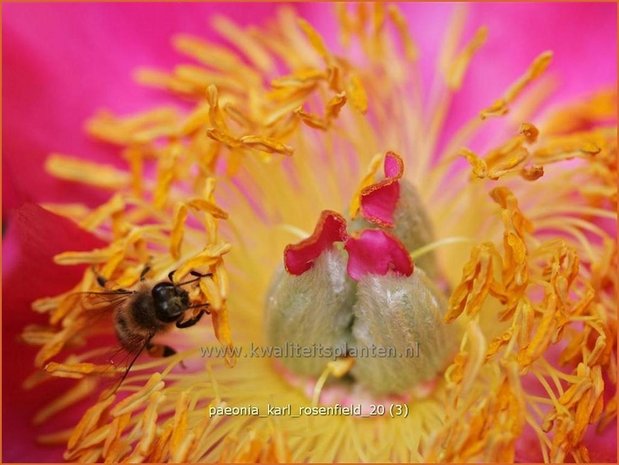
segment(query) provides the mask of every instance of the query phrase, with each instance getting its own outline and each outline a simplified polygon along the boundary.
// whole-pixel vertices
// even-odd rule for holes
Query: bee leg
[[[149,355],[155,358],[164,358],[172,356],[178,352],[170,346],[163,344],[157,344],[150,342],[146,345],[147,352],[148,350]],[[180,364],[183,368],[187,368],[181,359]]]
[[[161,344],[157,344],[149,342],[146,346],[147,351],[150,356],[157,358],[162,358],[171,356],[177,354],[176,350],[171,347],[167,345]]]
[[[189,319],[184,321],[180,321],[180,320],[176,322],[176,327],[181,329],[190,327],[198,323],[204,314],[209,312],[205,310],[201,310],[198,314],[193,317]]]
[[[95,276],[96,280],[98,284],[101,288],[105,288],[106,285],[108,281],[104,276],[99,274],[93,265],[92,270]]]
[[[194,283],[201,280],[202,279],[208,277],[212,277],[213,275],[214,274],[210,273],[203,274],[192,270],[190,273],[195,278],[184,282],[176,283],[178,284],[175,285],[182,286]],[[169,274],[171,276],[173,272]]]
[[[140,274],[140,281],[144,281],[146,276],[150,271],[151,270],[151,266],[148,264],[146,264]]]

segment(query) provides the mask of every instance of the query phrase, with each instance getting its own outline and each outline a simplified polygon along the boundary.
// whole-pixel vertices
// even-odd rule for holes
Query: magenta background
[[[265,22],[278,6],[270,4],[27,4],[2,4],[3,103],[2,114],[3,222],[9,222],[3,247],[3,413],[3,461],[59,461],[59,451],[34,447],[30,418],[55,393],[44,389],[29,393],[20,390],[20,383],[30,371],[33,351],[14,341],[24,324],[36,320],[27,303],[36,297],[64,290],[76,271],[51,267],[49,259],[52,253],[71,247],[86,247],[88,241],[77,241],[78,233],[52,220],[38,224],[36,229],[43,240],[36,251],[37,243],[24,238],[28,225],[11,216],[11,211],[26,201],[85,201],[93,206],[106,198],[106,194],[54,180],[43,172],[45,155],[54,151],[117,163],[114,150],[85,138],[82,129],[84,121],[101,107],[124,113],[144,109],[154,104],[172,101],[160,92],[138,86],[131,79],[132,69],[144,65],[166,68],[184,60],[172,50],[169,39],[173,33],[191,33],[213,38],[208,26],[209,14],[224,13],[242,24]],[[455,99],[442,139],[446,140],[458,125],[499,96],[506,86],[519,76],[537,54],[548,48],[556,52],[551,72],[560,79],[561,87],[553,101],[579,96],[602,85],[615,86],[617,78],[617,10],[615,4],[491,4],[471,4],[465,39],[481,24],[489,25],[489,40],[474,59],[459,96]],[[453,4],[401,4],[409,19],[412,31],[420,46],[424,79],[429,80]],[[330,5],[302,3],[294,6],[335,44],[333,31],[335,22]],[[591,447],[592,458],[605,448]],[[600,456],[597,460],[614,460],[614,455]],[[69,424],[70,415],[57,422]]]

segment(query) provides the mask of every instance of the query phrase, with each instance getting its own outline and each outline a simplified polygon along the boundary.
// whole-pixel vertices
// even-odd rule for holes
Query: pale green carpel
[[[354,301],[356,283],[346,275],[346,255],[341,249],[331,248],[316,259],[313,267],[301,275],[293,276],[282,269],[277,275],[268,295],[266,317],[267,339],[272,346],[284,348],[287,344],[301,348],[320,347],[345,354],[347,344],[351,343],[352,306]],[[285,357],[280,360],[287,367],[297,374],[315,376],[320,375],[330,358],[304,357]]]
[[[400,196],[393,217],[394,227],[385,229],[391,232],[403,243],[407,250],[413,251],[435,240],[432,224],[418,191],[409,181],[402,179],[400,183]],[[439,276],[436,255],[432,252],[419,257],[415,262],[415,266],[422,269],[433,278]],[[364,229],[378,227],[359,215],[356,219],[350,222],[349,226],[351,231],[359,231]]]
[[[455,329],[443,321],[447,305],[446,299],[421,269],[416,269],[410,277],[402,276],[391,272],[384,276],[368,275],[357,282],[350,279],[346,271],[346,254],[335,246],[322,254],[311,269],[296,277],[282,270],[277,276],[268,296],[266,317],[267,339],[274,346],[284,347],[289,344],[314,350],[318,347],[350,355],[356,357],[350,376],[373,394],[390,394],[401,393],[435,377],[446,365],[455,352]],[[280,360],[291,372],[305,376],[319,376],[332,358],[313,356],[284,357]]]
[[[352,370],[353,377],[376,394],[401,393],[420,383],[431,380],[445,367],[445,363],[456,351],[453,327],[444,323],[443,319],[447,304],[446,299],[421,270],[417,269],[409,278],[389,273],[385,276],[367,275],[358,283],[353,314],[352,338],[358,355]],[[375,356],[368,356],[373,348],[382,347],[382,354],[375,351]]]

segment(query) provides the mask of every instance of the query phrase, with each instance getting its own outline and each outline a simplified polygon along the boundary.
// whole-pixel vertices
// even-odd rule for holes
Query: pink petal
[[[183,106],[183,102],[167,93],[137,84],[131,76],[138,67],[151,67],[170,71],[176,64],[192,62],[174,50],[171,41],[174,34],[192,34],[220,44],[226,43],[209,26],[209,19],[220,13],[242,25],[264,23],[279,7],[273,3],[237,5],[218,3],[94,3],[70,4],[54,3],[22,4],[3,5],[3,106],[3,206],[15,209],[24,202],[71,202],[77,199],[92,206],[102,203],[108,195],[78,184],[59,181],[44,172],[44,161],[50,152],[57,152],[78,156],[127,168],[116,149],[93,141],[83,131],[84,122],[102,108],[123,115],[163,105]]]
[[[413,272],[414,265],[408,252],[400,241],[394,236],[382,230],[364,230],[358,238],[351,237],[346,241],[345,248],[349,255],[347,271],[353,279],[358,280],[367,274],[384,275],[391,271],[409,277]]]
[[[402,175],[404,169],[402,159],[396,154],[392,152],[388,152],[385,156],[384,167],[384,173],[386,177],[399,179]]]
[[[384,167],[385,179],[362,190],[361,195],[361,213],[367,220],[383,227],[393,227],[393,216],[400,194],[400,190],[399,179],[403,176],[404,167],[402,159],[396,154],[392,152],[388,152],[385,156]]]
[[[339,214],[325,209],[321,214],[316,227],[312,235],[306,239],[296,244],[289,245],[285,248],[284,255],[284,261],[286,269],[290,274],[296,275],[300,275],[311,268],[315,259],[321,255],[323,251],[332,246],[333,242],[339,242],[343,241],[347,238],[346,225],[346,220]]]
[[[48,318],[32,311],[29,306],[34,299],[63,292],[79,280],[83,272],[83,267],[69,267],[57,265],[53,262],[53,256],[67,250],[88,250],[104,246],[103,242],[81,229],[74,223],[33,204],[26,204],[17,210],[9,217],[8,226],[2,246],[3,258],[3,270],[2,283],[4,291],[2,320],[3,334],[2,348],[3,354],[3,390],[5,398],[12,400],[3,406],[4,422],[11,428],[4,428],[3,457],[5,461],[26,461],[40,462],[61,460],[63,447],[42,447],[35,442],[35,434],[66,428],[77,422],[83,412],[78,408],[57,417],[52,417],[46,429],[35,429],[31,421],[37,411],[51,400],[59,396],[75,383],[64,380],[47,383],[28,392],[22,388],[22,382],[35,370],[31,362],[38,350],[21,342],[19,335],[27,324],[45,325]]]
[[[477,2],[454,6],[469,9],[459,50],[480,26],[488,26],[488,40],[477,52],[464,79],[462,88],[454,97],[441,132],[435,154],[440,154],[464,123],[503,94],[509,85],[524,72],[535,56],[545,50],[553,51],[553,60],[546,74],[558,84],[542,108],[548,108],[575,98],[579,98],[604,87],[616,88],[617,68],[615,61],[607,58],[617,56],[617,3],[551,2]],[[432,82],[431,73],[438,60],[437,47],[450,31],[445,29],[446,23],[453,13],[454,4],[404,3],[401,7],[410,23],[410,29],[419,40],[423,78],[428,85]],[[466,143],[474,150],[483,151],[513,132],[506,119],[490,121],[473,140]],[[432,12],[436,16],[431,20],[427,19]]]

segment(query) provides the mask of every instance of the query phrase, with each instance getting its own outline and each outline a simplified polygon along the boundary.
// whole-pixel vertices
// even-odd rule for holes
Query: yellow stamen
[[[109,347],[82,348],[96,334],[112,336],[112,319],[95,326],[88,322],[103,306],[71,293],[98,290],[95,273],[109,279],[106,289],[134,288],[146,263],[150,266],[147,283],[163,280],[172,269],[180,283],[191,270],[214,274],[187,288],[192,305],[209,303],[211,314],[190,330],[170,330],[171,347],[181,338],[187,348],[166,359],[137,360],[118,392],[121,399],[104,391],[67,438],[67,432],[41,437],[44,442],[68,441],[66,460],[100,461],[325,461],[513,461],[526,424],[535,433],[544,460],[588,459],[585,436],[590,424],[601,430],[616,418],[616,399],[604,404],[605,386],[601,375],[616,381],[616,239],[600,222],[617,217],[615,92],[603,92],[543,119],[535,112],[554,84],[542,76],[552,56],[543,52],[497,102],[462,127],[439,154],[435,153],[444,124],[474,54],[486,38],[486,29],[479,29],[468,44],[461,45],[465,9],[457,7],[430,91],[421,88],[416,45],[397,6],[337,5],[342,39],[364,57],[334,54],[313,27],[288,8],[276,14],[268,28],[242,28],[225,19],[215,19],[215,28],[238,52],[188,36],[176,36],[174,46],[195,62],[179,65],[171,71],[141,70],[137,79],[181,95],[191,106],[187,112],[162,107],[132,117],[100,113],[86,124],[89,134],[119,147],[121,169],[53,155],[46,168],[57,177],[115,191],[108,201],[93,209],[77,204],[49,206],[107,242],[101,249],[58,254],[56,262],[63,265],[89,265],[70,291],[34,302],[34,310],[49,317],[48,325],[27,327],[23,340],[41,347],[34,363],[43,368],[25,382],[29,388],[57,376],[77,379],[75,387],[47,405],[35,420],[47,421],[123,370],[95,363]],[[252,417],[209,417],[209,408],[252,403],[264,408],[269,398],[296,406],[326,402],[326,392],[353,364],[352,358],[331,362],[308,395],[290,386],[266,360],[234,359],[232,329],[244,346],[261,338],[263,300],[272,271],[281,265],[281,252],[293,235],[305,238],[320,210],[347,208],[352,193],[351,218],[359,212],[359,191],[376,180],[384,151],[399,150],[405,158],[407,178],[417,184],[439,239],[410,252],[414,260],[434,251],[442,289],[452,289],[445,323],[465,327],[457,352],[431,392],[410,405],[409,417],[396,419],[312,418],[310,436],[297,418],[268,421]],[[511,135],[479,155],[467,148],[486,118],[510,112]],[[227,348],[226,363],[211,356],[203,369],[177,366],[199,356],[198,345]],[[543,393],[532,396],[522,378],[528,374],[539,381]],[[467,158],[473,174],[452,164],[460,156]],[[558,366],[548,362],[547,351],[558,350]]]
[[[54,154],[47,159],[45,167],[48,173],[59,178],[70,181],[83,183],[103,188],[114,190],[118,190],[123,188],[129,184],[129,177],[126,172],[117,169],[109,165],[102,165],[92,162],[87,162],[81,159],[71,157],[64,155]]]
[[[552,54],[549,50],[538,56],[533,62],[527,72],[508,89],[504,96],[480,113],[480,117],[483,119],[494,116],[501,116],[506,114],[509,110],[509,106],[524,90],[527,86],[541,75],[548,67],[552,59]]]

